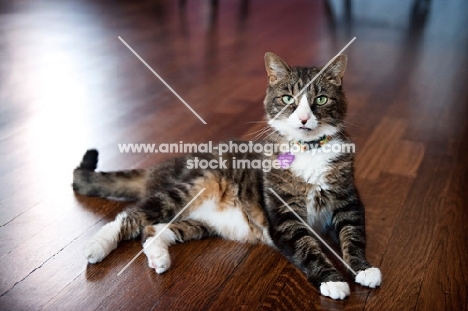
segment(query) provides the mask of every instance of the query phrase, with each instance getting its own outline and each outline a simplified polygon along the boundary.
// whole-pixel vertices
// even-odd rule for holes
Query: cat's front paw
[[[333,299],[343,299],[350,295],[350,290],[349,285],[345,282],[323,282],[320,287],[320,291],[322,295],[327,296]]]
[[[371,288],[376,288],[374,287],[380,286],[382,278],[381,272],[379,268],[373,267],[363,270],[358,272],[355,279],[356,282],[364,286],[367,286]]]
[[[96,241],[94,240],[90,240],[85,247],[84,252],[85,256],[89,263],[93,264],[99,262],[101,262],[107,255],[106,251],[105,251],[104,247]]]

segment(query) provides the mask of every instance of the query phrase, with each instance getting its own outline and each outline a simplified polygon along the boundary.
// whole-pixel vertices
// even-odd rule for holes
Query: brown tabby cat
[[[149,265],[159,273],[165,272],[171,265],[168,247],[174,243],[217,236],[227,239],[253,243],[265,243],[276,248],[305,273],[309,281],[317,287],[323,295],[336,299],[343,299],[350,294],[349,285],[322,251],[319,244],[305,224],[290,211],[289,206],[314,229],[330,229],[339,240],[344,261],[356,272],[355,282],[373,288],[381,284],[381,274],[379,269],[371,266],[365,259],[365,234],[364,209],[354,184],[353,167],[353,154],[349,152],[323,152],[326,145],[348,143],[350,139],[344,130],[343,120],[346,112],[346,102],[342,87],[342,78],[346,68],[347,56],[341,55],[301,94],[301,90],[320,72],[316,67],[291,67],[273,53],[265,53],[265,64],[269,79],[264,105],[271,132],[264,143],[307,146],[311,150],[293,154],[294,159],[287,165],[267,171],[260,169],[235,169],[232,164],[232,158],[250,160],[275,159],[284,155],[277,151],[270,158],[260,153],[225,153],[220,157],[227,160],[227,168],[213,169],[188,168],[187,164],[194,158],[220,161],[218,152],[188,155],[165,162],[152,168],[112,172],[95,172],[98,155],[97,150],[89,150],[74,173],[73,189],[78,193],[89,196],[130,198],[137,201],[134,206],[119,214],[115,220],[105,225],[86,246],[85,255],[90,263],[100,262],[124,239],[131,239],[141,236]],[[204,188],[206,188],[172,224],[155,239],[151,239]],[[284,204],[275,193],[288,205]]]

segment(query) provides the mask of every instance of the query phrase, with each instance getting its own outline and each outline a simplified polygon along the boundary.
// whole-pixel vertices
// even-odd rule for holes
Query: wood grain
[[[363,152],[357,157],[357,166],[361,168],[358,177],[371,180],[379,178],[382,172],[387,172],[403,176],[416,177],[417,171],[424,156],[425,146],[421,143],[404,140],[403,137],[408,127],[408,122],[401,119],[392,119],[384,117],[375,129],[363,148]]]
[[[468,154],[466,147],[462,147],[459,168],[452,177],[444,202],[444,208],[437,223],[433,244],[429,258],[427,268],[416,307],[417,310],[426,310],[430,309],[439,310],[443,310],[468,309],[468,299],[465,292],[466,286],[466,282],[468,278],[466,266],[468,259],[467,251],[468,247],[468,214],[466,210],[466,186],[468,183],[468,174],[466,158]]]
[[[243,263],[232,275],[226,282],[220,290],[218,294],[209,306],[209,310],[219,310],[228,305],[234,309],[254,309],[258,308],[261,301],[269,292],[271,288],[285,266],[291,265],[285,258],[272,249],[265,246],[257,246],[247,256]],[[257,266],[259,269],[251,270],[250,266]]]
[[[383,305],[390,305],[398,309],[414,309],[419,295],[422,281],[426,272],[426,264],[429,259],[430,250],[433,246],[435,231],[439,216],[444,206],[444,198],[446,194],[451,176],[450,163],[447,158],[434,156],[424,158],[422,165],[425,174],[420,176],[413,184],[404,204],[404,208],[397,221],[381,263],[381,269],[385,276],[384,283],[380,289],[371,293],[366,304],[366,309],[373,310]],[[395,296],[378,297],[380,291],[396,292]],[[399,271],[399,273],[390,273],[394,271]]]

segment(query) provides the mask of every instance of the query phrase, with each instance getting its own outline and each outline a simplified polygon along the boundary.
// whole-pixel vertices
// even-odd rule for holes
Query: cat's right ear
[[[271,52],[267,52],[264,57],[265,61],[265,66],[269,79],[269,84],[272,85],[276,84],[279,81],[283,79],[289,75],[291,69],[280,57]]]

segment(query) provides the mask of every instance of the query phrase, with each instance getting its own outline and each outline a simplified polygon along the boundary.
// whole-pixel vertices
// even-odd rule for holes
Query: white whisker
[[[273,129],[270,129],[270,128],[266,130],[265,131],[260,133],[254,137],[254,141],[256,141],[262,137],[264,135],[271,131],[273,131]]]
[[[245,124],[258,123],[266,123],[269,121],[249,121],[244,123],[247,123]]]
[[[263,127],[260,129],[251,133],[245,135],[248,136],[253,135],[266,130],[270,128],[268,126],[264,126],[266,127]]]

